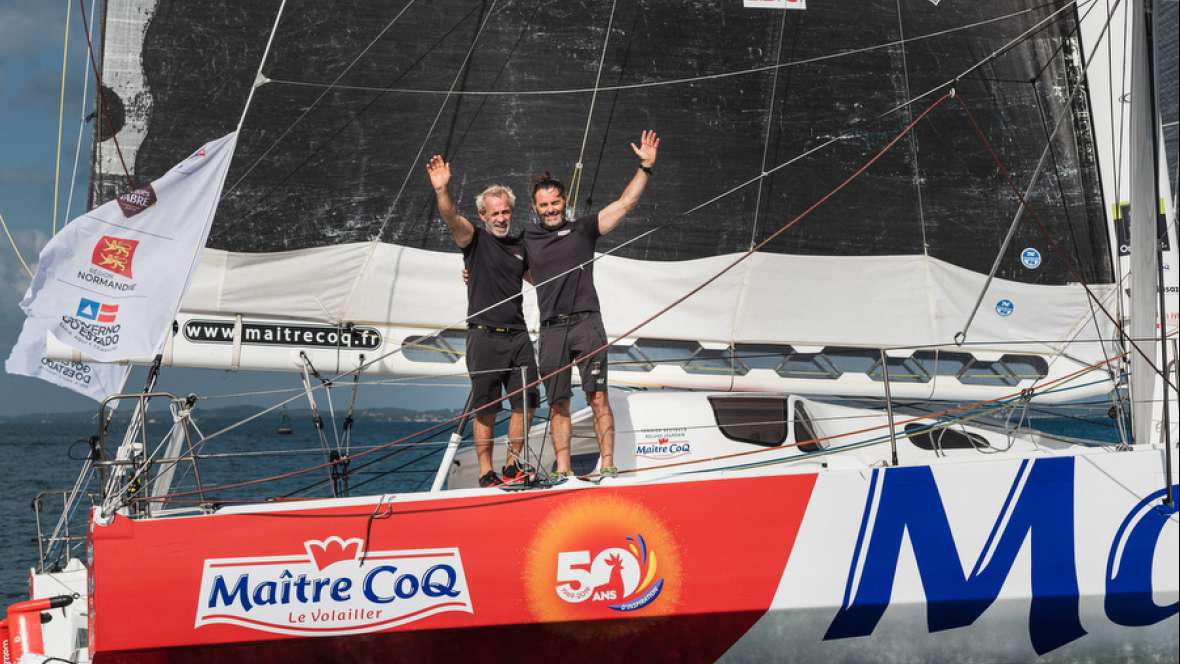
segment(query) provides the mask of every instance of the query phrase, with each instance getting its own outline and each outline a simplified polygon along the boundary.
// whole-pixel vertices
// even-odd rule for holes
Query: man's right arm
[[[474,235],[475,229],[471,222],[459,214],[454,202],[448,190],[448,185],[451,178],[451,172],[449,163],[445,162],[440,155],[435,155],[427,163],[426,167],[431,183],[436,195],[436,202],[440,215],[449,228],[456,244],[461,248],[467,247],[471,242]]]

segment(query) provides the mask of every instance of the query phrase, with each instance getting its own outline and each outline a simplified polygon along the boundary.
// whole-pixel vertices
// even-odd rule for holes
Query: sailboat
[[[290,424],[290,418],[284,409],[281,414],[279,424],[276,429],[275,433],[279,435],[293,435],[293,429]]]
[[[176,469],[198,465],[179,434],[150,451],[131,430],[116,451],[100,436],[86,471],[100,473],[105,495],[89,518],[87,553],[32,575],[30,600],[9,609],[8,630],[38,635],[39,652],[80,662],[449,660],[487,652],[528,660],[615,660],[1054,661],[1176,654],[1178,559],[1174,321],[1175,221],[1153,142],[1159,126],[1148,99],[1141,2],[913,2],[539,3],[455,0],[389,5],[289,2],[172,4],[146,0],[109,0],[105,6],[103,93],[123,109],[94,148],[93,203],[122,194],[128,175],[147,182],[204,141],[241,124],[238,145],[210,236],[172,329],[153,365],[291,371],[313,409],[336,389],[366,389],[360,378],[462,374],[464,304],[460,268],[421,177],[425,155],[444,153],[462,174],[457,200],[500,178],[523,191],[530,175],[570,164],[571,202],[590,211],[620,189],[632,167],[625,144],[640,127],[657,126],[666,142],[656,177],[625,233],[603,242],[595,270],[610,344],[618,478],[598,474],[588,412],[574,417],[578,478],[504,490],[479,488],[459,429],[442,451],[430,492],[348,488],[349,468],[426,441],[409,436],[282,474],[332,476],[305,500],[236,497],[268,478],[185,485]],[[1021,426],[1030,408],[1097,400],[1111,405],[1122,438],[1117,445],[1092,445]],[[157,394],[151,381],[132,400],[169,399],[185,432],[200,404]],[[545,426],[528,432],[529,457],[544,475]],[[50,356],[85,363],[87,355],[49,337]],[[1158,183],[1167,217],[1157,231]],[[535,296],[523,304],[535,330]]]

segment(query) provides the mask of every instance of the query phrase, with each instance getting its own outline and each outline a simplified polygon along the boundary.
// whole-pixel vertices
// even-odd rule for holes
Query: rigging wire
[[[999,405],[1026,397],[1028,390],[1020,390],[995,398],[951,406],[939,411],[911,418],[897,423],[902,425],[920,420],[944,417],[959,413],[970,413],[976,409],[992,405]],[[782,447],[760,448],[684,461],[638,468],[619,469],[620,475],[693,465],[714,461],[748,456],[781,450]],[[225,491],[298,477],[324,468],[329,464],[321,464],[260,478],[228,483],[212,487],[206,487],[206,491]],[[458,421],[463,416],[458,416],[445,422],[389,442],[374,446],[355,455],[354,459],[394,447],[419,436],[435,433]],[[1046,394],[1061,389],[1075,389],[1058,387],[1069,383],[1097,368],[1106,361],[1100,361],[1047,383],[1039,393]],[[882,425],[865,427],[852,431],[795,442],[791,446],[802,444],[823,442],[880,430],[890,427],[887,423]],[[197,495],[196,491],[183,491],[161,496],[137,496],[132,501],[146,502],[172,500]],[[881,437],[880,439],[852,445],[859,447],[876,444],[889,437]]]
[[[599,91],[604,63],[617,6],[617,0],[613,0],[611,10],[605,32],[592,95],[588,110],[580,149],[573,173],[570,179],[570,192],[568,199],[571,203],[569,216],[576,218],[577,202],[580,196],[580,189],[583,173],[585,151],[589,136],[594,109]]]
[[[57,228],[60,175],[60,169],[66,88],[66,75],[67,71],[72,4],[72,0],[66,0],[66,12],[62,54],[57,131],[57,142],[55,153],[51,236],[56,234]]]
[[[303,158],[275,183],[269,183],[260,195],[251,199],[251,208],[243,218],[243,222],[247,222],[264,209],[263,204],[294,176],[322,153],[323,148],[333,145],[339,136],[379,101],[384,97],[384,92],[376,95],[317,145],[310,149]],[[400,80],[425,60],[427,56],[447,37],[472,14],[479,8],[477,6],[459,19],[453,27],[422,53],[417,59],[410,63],[393,79],[393,84]]]
[[[890,48],[903,43],[915,42],[955,33],[1026,15],[1054,5],[1047,3],[1015,12],[913,37],[905,40],[896,40],[775,65],[767,65],[713,74],[655,81],[588,88],[500,91],[490,90],[449,92],[445,90],[342,85],[335,85],[335,89],[377,92],[388,92],[431,95],[474,96],[544,96],[578,94],[591,94],[595,92],[610,92],[695,83],[760,73],[773,69],[806,65]],[[1071,0],[1038,24],[1042,27],[1049,20],[1068,8],[1098,1],[1094,0]],[[285,79],[271,79],[270,83],[308,87],[323,87],[326,84]],[[952,80],[923,94],[922,99],[951,84]],[[1012,41],[1021,41],[1030,34],[1030,29]],[[906,103],[913,103],[916,99]]]
[[[773,124],[773,117],[776,99],[778,78],[780,69],[776,66],[773,70],[772,82],[765,122],[765,130],[763,140],[760,168],[762,175],[766,175],[767,160]],[[757,192],[753,214],[750,242],[750,247],[756,243],[759,216],[765,179],[759,178]],[[782,49],[785,32],[787,16],[790,10],[785,7],[780,10],[780,21],[775,58],[775,65],[781,64]]]
[[[97,67],[97,63],[94,57],[91,31],[87,26],[87,17],[84,5],[84,0],[79,0],[79,5],[83,22],[88,51],[88,60],[96,81],[96,92],[99,99],[99,138],[101,138],[101,126],[104,119],[110,134],[110,139],[114,146],[127,183],[128,189],[134,189],[134,183],[126,163],[109,110],[102,84],[102,77]]]
[[[80,160],[80,154],[84,133],[84,129],[88,119],[87,108],[87,101],[89,78],[88,71],[90,64],[90,54],[89,49],[86,54],[86,61],[83,65],[82,78],[81,106],[79,124],[69,188],[66,200],[66,205],[64,219],[67,224],[71,218],[71,212],[77,178],[78,167]],[[89,30],[93,31],[96,14],[95,9],[96,0],[91,0],[89,23]]]
[[[1012,189],[1021,202],[1022,206],[1027,206],[1034,221],[1051,248],[1062,258],[1071,274],[1082,286],[1088,296],[1117,329],[1122,329],[1122,322],[1111,315],[1069,258],[1068,253],[1064,251],[1048,231],[1035,209],[1020,191],[1003,161],[983,132],[961,95],[955,96],[974,129]],[[1167,384],[1176,389],[1169,378],[1140,347],[1130,336],[1126,337],[1132,348],[1142,356],[1146,363]]]
[[[35,275],[25,260],[2,214],[0,214],[0,226],[2,226],[5,233],[16,256],[26,274],[32,279]]]
[[[697,286],[687,292],[617,337],[584,354],[580,357],[529,383],[507,394],[504,398],[510,398],[540,384],[577,363],[599,354],[621,339],[630,337],[633,333],[655,320],[711,284],[808,216],[859,177],[886,154],[920,122],[952,96],[948,91],[932,103],[879,150],[839,184],[769,236]],[[429,434],[470,414],[465,413],[423,430],[418,435]],[[297,471],[295,475],[289,474],[239,483],[242,487],[281,477],[295,476],[305,471]],[[503,399],[498,397],[494,402],[479,405],[468,410],[475,412],[499,402]],[[410,436],[386,444],[392,447]],[[363,454],[356,454],[353,458],[360,458]]]
[[[447,93],[439,107],[422,141],[416,154],[410,161],[410,165],[377,233],[373,238],[375,242],[380,240],[389,222],[394,216],[396,207],[411,177],[415,172],[415,166],[420,162],[422,155],[437,124],[448,104],[458,84],[466,70],[467,66],[483,32],[495,11],[497,0],[493,0],[492,4],[485,15],[452,81]],[[373,256],[371,251],[364,264],[358,271],[358,280]],[[356,288],[355,281],[353,289],[348,299],[349,303]]]
[[[709,279],[640,323],[614,341],[610,341],[586,355],[590,356],[598,354],[620,339],[628,337],[639,329],[704,288],[769,242],[804,218],[862,174],[885,154],[931,112],[952,96],[949,91],[930,105],[872,157],[839,185],[766,239]],[[464,414],[414,434],[376,447],[353,456],[359,458],[377,450],[397,445],[417,435],[422,435],[433,432],[468,415]],[[241,482],[222,488],[234,488],[252,485],[299,475],[316,469],[312,468],[274,476]],[[1099,362],[1047,383],[1048,387],[1088,372],[1097,366],[1102,366],[1105,362]],[[528,389],[551,376],[543,376],[533,383],[523,386],[509,396]],[[572,362],[556,370],[559,372],[572,366]],[[483,404],[473,410],[485,407],[491,404]],[[1027,394],[1023,389],[1019,394]]]
[[[224,192],[223,197],[232,193],[243,180],[250,175],[266,156],[311,112],[338,83],[360,60],[394,25],[416,0],[409,0],[402,8],[369,43],[337,76],[309,106],[257,157],[236,181]],[[260,63],[259,73],[251,92],[261,84],[273,81],[262,76]],[[275,34],[272,30],[271,39]],[[277,20],[275,26],[277,28]]]
[[[385,214],[377,233],[373,236],[365,259],[358,268],[348,295],[345,299],[342,312],[347,312],[366,269],[372,261],[385,230],[395,214],[397,205],[411,177],[415,172],[415,165],[419,163],[432,134],[448,104],[455,89],[467,69],[468,64],[483,32],[495,11],[497,0],[493,0],[492,4],[485,15],[452,81],[448,94],[441,103],[415,155],[412,159],[400,186]]]
[[[856,128],[871,121],[883,119],[941,90],[946,89],[1007,52],[1050,24],[1053,20],[1067,8],[1097,1],[1095,0],[1083,0],[1079,2],[1075,0],[1066,4],[1019,35],[1010,40],[998,49],[969,67],[956,76],[916,96],[913,96],[881,113],[848,123],[843,132],[791,158],[760,174],[750,178],[680,214],[687,216],[713,204],[762,179],[768,177],[778,171],[818,152],[838,142],[857,138]],[[870,48],[875,49],[925,38],[916,37],[902,42],[896,41]],[[807,59],[784,64],[783,66],[806,63]],[[1016,14],[1023,14],[1033,10],[1029,9]]]

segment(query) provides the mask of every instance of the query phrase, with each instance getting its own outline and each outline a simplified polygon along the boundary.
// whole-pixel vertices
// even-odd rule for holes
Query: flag
[[[65,344],[77,349],[90,358],[105,362],[153,357],[161,350],[206,240],[236,144],[236,132],[206,144],[158,179],[129,192],[71,221],[41,252],[38,269],[21,305],[28,317]],[[17,363],[27,367],[32,358]]]
[[[38,378],[99,401],[110,395],[121,391],[129,371],[130,367],[111,364],[86,363],[66,360],[51,360],[46,355],[47,321],[28,317],[25,322],[18,340],[5,364],[5,368],[8,373]],[[119,402],[112,402],[113,408]]]

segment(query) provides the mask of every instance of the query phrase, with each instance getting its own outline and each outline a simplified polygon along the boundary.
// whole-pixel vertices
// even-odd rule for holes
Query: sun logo
[[[97,266],[128,278],[132,278],[132,262],[139,241],[107,236],[102,236],[94,248],[92,255],[92,263]]]
[[[654,511],[639,501],[613,494],[572,496],[539,524],[525,563],[523,579],[529,607],[538,621],[561,623],[627,617],[655,617],[673,614],[680,596],[681,567],[677,545],[670,530]],[[631,630],[628,622],[619,623],[618,630]]]
[[[559,598],[569,603],[594,602],[606,602],[608,608],[618,611],[633,611],[645,607],[658,597],[664,584],[663,578],[657,578],[658,562],[656,552],[648,548],[642,535],[626,536],[627,547],[611,547],[600,551],[591,559],[592,552],[588,550],[558,552],[556,593]]]

